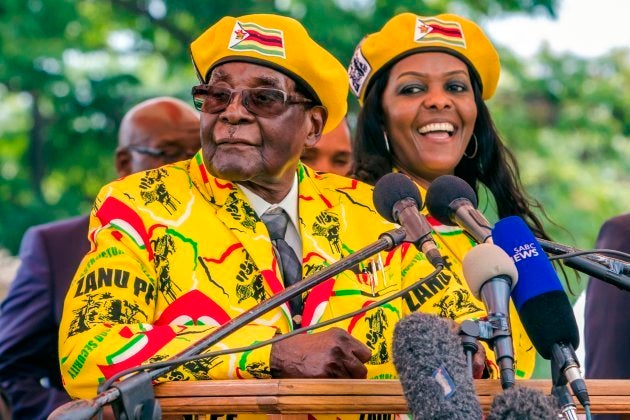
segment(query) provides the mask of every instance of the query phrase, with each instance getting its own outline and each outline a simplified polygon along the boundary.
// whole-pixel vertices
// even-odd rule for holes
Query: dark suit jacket
[[[58,331],[65,294],[80,262],[89,249],[89,243],[87,239],[88,219],[87,215],[30,228],[24,235],[20,250],[21,264],[6,298],[0,307],[0,384],[9,393],[14,419],[45,419],[53,409],[70,400],[62,386],[58,356]]]
[[[595,278],[590,278],[587,288],[585,314],[585,366],[587,378],[602,379],[630,379],[630,316],[628,310],[630,303],[630,293]],[[630,253],[630,213],[611,218],[605,222],[600,231],[596,246],[598,248],[614,249]],[[598,415],[597,419],[617,419],[619,416],[606,416]]]

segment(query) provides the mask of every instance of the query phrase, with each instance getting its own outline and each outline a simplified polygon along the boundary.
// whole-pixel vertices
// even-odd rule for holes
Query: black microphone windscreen
[[[395,327],[392,347],[394,364],[397,370],[410,411],[415,419],[482,419],[482,412],[476,394],[473,381],[467,371],[467,366],[460,338],[450,330],[450,325],[447,320],[436,316],[418,312],[407,316],[399,321]]]
[[[416,201],[418,209],[422,208],[422,200],[418,189],[415,183],[405,175],[401,173],[389,173],[380,178],[375,185],[373,192],[373,201],[377,211],[385,219],[393,223],[398,223],[393,214],[394,205],[401,200],[406,198],[410,198]]]
[[[451,210],[450,205],[454,200],[464,198],[471,202],[472,206],[476,208],[478,204],[476,194],[470,185],[465,181],[457,176],[449,175],[443,175],[432,181],[427,191],[426,198],[426,202],[427,208],[430,214],[441,223],[445,225],[455,225],[450,218]]]
[[[560,408],[556,398],[552,396],[546,395],[536,389],[528,388],[514,387],[506,390],[501,394],[496,395],[491,405],[490,410],[485,420],[521,420],[538,419],[543,420],[559,418]]]
[[[564,291],[552,291],[534,297],[526,301],[518,312],[520,319],[535,347],[543,358],[550,360],[552,356],[552,345],[561,341],[571,345],[576,349],[579,345],[579,333],[572,307]]]

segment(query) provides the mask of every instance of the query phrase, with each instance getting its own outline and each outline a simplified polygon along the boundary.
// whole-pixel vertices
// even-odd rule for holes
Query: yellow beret
[[[362,104],[366,94],[375,75],[386,66],[414,53],[426,51],[442,51],[456,56],[471,66],[482,85],[482,98],[486,100],[492,97],[496,89],[500,72],[500,65],[498,53],[478,25],[469,20],[453,14],[443,14],[431,17],[420,16],[410,13],[402,13],[389,20],[380,31],[366,36],[356,48],[348,70],[351,89]]]
[[[206,82],[210,71],[219,64],[231,61],[248,61],[267,66],[284,73],[309,90],[313,95],[328,111],[328,117],[323,131],[325,133],[335,128],[346,114],[347,106],[348,78],[345,67],[331,54],[312,39],[304,28],[297,20],[283,16],[268,14],[253,14],[239,17],[223,17],[192,42],[190,46],[191,57],[199,78],[202,82]]]

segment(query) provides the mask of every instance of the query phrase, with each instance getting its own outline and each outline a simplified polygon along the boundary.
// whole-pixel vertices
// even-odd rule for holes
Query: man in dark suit
[[[630,318],[628,314],[628,305],[630,301],[630,292],[623,290],[597,279],[591,278],[587,286],[585,314],[585,368],[587,378],[598,379],[630,379],[630,359],[627,352],[630,347]],[[600,249],[613,249],[630,253],[630,212],[610,219],[604,223],[599,233],[596,247]],[[600,420],[608,420],[630,418],[630,416],[610,415],[599,415],[595,417]]]
[[[15,419],[44,419],[58,406],[70,400],[62,385],[58,357],[58,331],[64,298],[70,282],[82,258],[90,250],[87,238],[89,215],[32,227],[26,232],[21,243],[20,254],[21,264],[5,300],[0,307],[0,388],[5,388]],[[199,127],[199,116],[191,106],[175,98],[160,97],[145,101],[135,106],[127,112],[120,124],[115,163],[118,174],[123,177],[132,173],[154,168],[165,164],[188,159],[196,153],[200,146]]]

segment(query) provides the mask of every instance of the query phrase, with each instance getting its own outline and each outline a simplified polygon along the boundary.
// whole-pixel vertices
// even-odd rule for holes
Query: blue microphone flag
[[[519,281],[513,290],[511,295],[517,311],[521,310],[524,303],[534,297],[553,291],[565,292],[553,267],[536,238],[524,221],[519,216],[510,216],[500,220],[495,224],[492,234],[493,243],[501,247],[513,260],[521,277],[524,273],[530,281]]]
[[[523,325],[534,346],[543,358],[550,360],[554,344],[561,343],[571,344],[575,349],[579,344],[579,333],[571,305],[554,268],[526,223],[520,217],[513,216],[502,219],[495,224],[492,235],[494,244],[504,250],[513,260],[518,271],[519,280],[512,292],[511,296]]]

